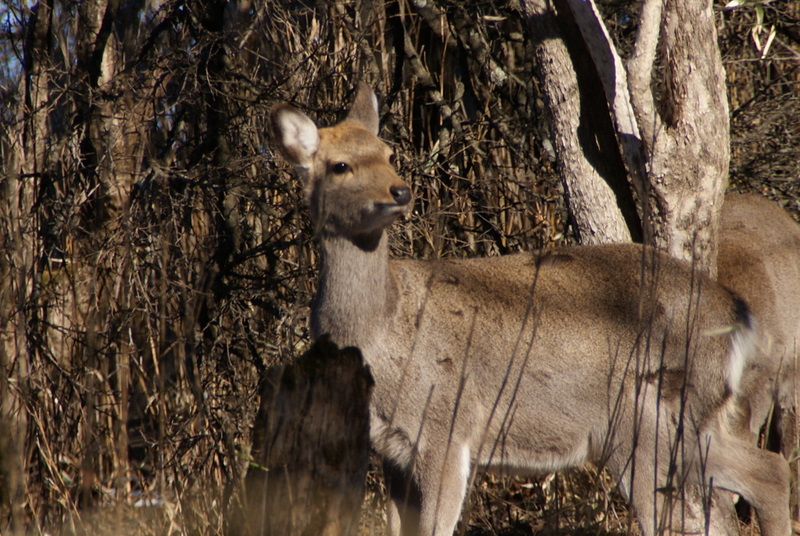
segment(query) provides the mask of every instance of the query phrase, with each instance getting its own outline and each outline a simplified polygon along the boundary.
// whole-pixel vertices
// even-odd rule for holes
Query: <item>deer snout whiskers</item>
[[[387,225],[390,225],[396,218],[405,214],[412,199],[410,188],[404,185],[398,186],[390,186],[389,192],[394,202],[375,201],[369,202],[367,211],[377,218],[386,218]]]

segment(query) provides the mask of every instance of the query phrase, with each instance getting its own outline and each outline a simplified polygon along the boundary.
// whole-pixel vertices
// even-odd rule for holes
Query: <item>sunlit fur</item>
[[[336,343],[360,347],[376,381],[370,409],[373,447],[384,456],[392,503],[388,511],[389,534],[452,535],[460,514],[470,473],[476,466],[523,472],[552,471],[594,460],[606,465],[632,501],[644,534],[651,535],[664,507],[664,490],[679,482],[669,480],[668,469],[676,468],[675,478],[725,487],[743,495],[757,510],[763,536],[789,536],[788,467],[783,459],[724,432],[728,411],[752,352],[755,323],[744,303],[722,287],[692,271],[690,267],[649,248],[631,244],[572,248],[493,258],[429,261],[389,258],[386,229],[411,204],[408,189],[390,164],[390,150],[377,136],[377,110],[371,89],[361,86],[347,120],[336,126],[319,130],[304,114],[284,104],[273,108],[270,119],[277,144],[303,181],[320,245],[320,279],[310,318],[314,337],[328,332]],[[683,440],[683,447],[670,459],[673,442]],[[705,451],[700,464],[698,445]]]

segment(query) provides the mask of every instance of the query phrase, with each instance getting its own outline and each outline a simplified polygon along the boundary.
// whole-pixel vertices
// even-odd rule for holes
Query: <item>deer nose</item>
[[[411,194],[409,186],[393,186],[390,188],[390,192],[394,200],[397,205],[406,205],[410,202],[411,198]]]

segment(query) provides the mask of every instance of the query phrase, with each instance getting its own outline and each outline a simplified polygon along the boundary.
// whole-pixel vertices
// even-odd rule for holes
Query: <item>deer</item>
[[[278,103],[269,110],[269,125],[275,144],[302,183],[320,253],[320,270],[309,322],[313,339],[326,335],[339,345],[359,348],[376,382],[369,405],[371,446],[383,459],[388,491],[387,534],[451,535],[456,528],[475,469],[530,474],[556,471],[594,461],[608,468],[634,509],[644,535],[654,535],[669,503],[669,491],[684,481],[738,492],[754,507],[764,536],[790,535],[788,463],[781,457],[728,432],[727,419],[742,384],[742,375],[754,358],[757,333],[756,320],[743,300],[687,265],[651,248],[636,244],[572,247],[485,258],[424,260],[390,257],[387,231],[412,205],[412,190],[395,171],[392,149],[379,138],[378,100],[370,87],[362,81],[344,121],[322,128],[290,103]]]
[[[738,396],[739,404],[738,424],[734,428],[756,441],[763,426],[768,426],[767,446],[790,460],[796,455],[798,435],[796,389],[798,381],[798,360],[800,356],[800,225],[776,204],[759,195],[730,193],[725,196],[720,213],[720,229],[718,245],[718,282],[735,292],[747,302],[759,322],[761,332],[756,357],[746,368]],[[793,498],[794,516],[797,520],[797,499]]]

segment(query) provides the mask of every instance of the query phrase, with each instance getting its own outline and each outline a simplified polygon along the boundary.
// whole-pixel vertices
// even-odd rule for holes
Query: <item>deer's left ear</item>
[[[360,123],[377,136],[379,129],[378,101],[375,94],[369,85],[364,82],[359,82],[355,99],[346,119],[356,121]]]
[[[318,130],[314,122],[301,112],[290,105],[284,103],[275,105],[270,111],[270,130],[281,152],[288,161],[297,168],[309,169],[311,161],[319,146],[320,140]]]

